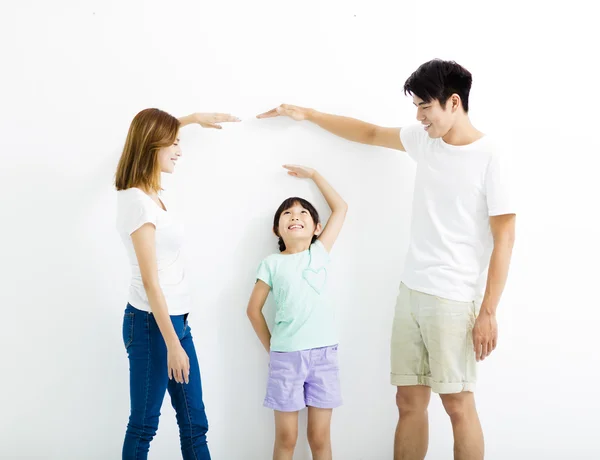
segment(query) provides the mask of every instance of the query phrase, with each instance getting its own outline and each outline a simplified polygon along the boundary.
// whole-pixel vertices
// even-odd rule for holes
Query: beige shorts
[[[465,391],[474,392],[476,381],[476,361],[473,344],[472,331],[478,311],[474,302],[461,302],[446,299],[409,289],[406,285],[401,284],[396,306],[391,341],[391,384],[397,386],[427,385],[438,394],[459,393]]]

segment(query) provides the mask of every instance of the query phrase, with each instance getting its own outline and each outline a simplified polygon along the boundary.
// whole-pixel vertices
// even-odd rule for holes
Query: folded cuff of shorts
[[[391,374],[391,384],[395,386],[411,386],[420,385],[429,386],[432,390],[434,392],[438,394],[454,394],[464,392],[474,392],[476,386],[475,382],[443,383],[434,381],[430,376],[414,375],[407,375]]]
[[[342,404],[342,400],[332,401],[322,402],[324,401],[317,401],[313,399],[307,399],[306,401],[306,405],[309,406],[317,408],[326,409],[333,409],[341,406]]]
[[[284,404],[278,403],[272,399],[266,398],[264,401],[263,405],[268,408],[282,412],[294,412],[299,411],[305,407],[306,407],[304,403],[300,404],[290,403]]]

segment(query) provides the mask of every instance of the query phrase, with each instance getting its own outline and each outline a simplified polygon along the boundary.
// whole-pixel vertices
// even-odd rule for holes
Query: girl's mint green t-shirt
[[[327,271],[330,260],[329,255],[321,242],[318,240],[305,251],[294,254],[272,254],[262,261],[257,272],[257,278],[270,286],[276,305],[275,321],[271,335],[271,351],[287,352],[303,350],[333,345],[337,344],[337,336],[334,310],[328,299],[327,290]]]

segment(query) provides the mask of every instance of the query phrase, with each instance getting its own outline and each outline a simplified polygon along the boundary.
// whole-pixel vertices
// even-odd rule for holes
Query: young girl
[[[332,306],[328,303],[326,294],[329,253],[343,225],[348,205],[317,171],[303,166],[285,165],[291,176],[313,179],[333,212],[327,224],[323,229],[317,211],[310,203],[301,198],[289,198],[283,202],[275,214],[273,230],[279,241],[280,254],[274,254],[263,260],[259,267],[255,286],[249,301],[247,312],[250,320],[265,349],[270,353],[270,369],[264,405],[275,410],[275,431],[274,460],[292,460],[298,432],[298,411],[308,406],[308,439],[314,460],[330,460],[332,456],[330,429],[332,409],[342,404],[338,372],[337,343]],[[275,321],[271,335],[261,310],[271,290],[276,302]]]
[[[137,114],[131,124],[116,174],[116,188],[118,192],[117,227],[127,251],[132,271],[132,277],[123,324],[123,340],[129,357],[131,410],[122,452],[123,460],[146,459],[151,441],[156,433],[162,403],[167,389],[177,415],[182,453],[185,460],[210,460],[206,438],[208,425],[203,402],[200,371],[187,317],[192,306],[181,256],[182,228],[173,217],[158,194],[161,190],[161,173],[172,173],[181,154],[178,136],[179,128],[188,124],[197,123],[204,127],[221,128],[217,123],[240,120],[225,114],[195,114],[178,119],[158,109],[146,109]]]

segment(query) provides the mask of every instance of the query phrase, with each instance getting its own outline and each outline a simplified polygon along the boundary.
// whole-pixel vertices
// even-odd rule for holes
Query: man
[[[308,120],[332,133],[352,141],[406,151],[417,164],[410,243],[395,313],[391,344],[391,383],[397,387],[396,401],[399,413],[394,446],[394,460],[423,460],[426,454],[428,445],[428,407],[431,391],[438,393],[451,420],[454,436],[454,459],[459,460],[481,460],[484,455],[484,442],[473,393],[476,381],[476,362],[485,359],[496,348],[497,338],[496,310],[507,278],[515,233],[515,211],[510,197],[503,155],[495,150],[493,142],[470,123],[468,101],[472,80],[471,73],[453,61],[432,60],[422,65],[405,81],[404,92],[412,97],[417,110],[417,120],[422,124],[398,128],[385,128],[354,119],[328,114],[297,106],[282,105],[257,117],[287,116],[295,120]]]

